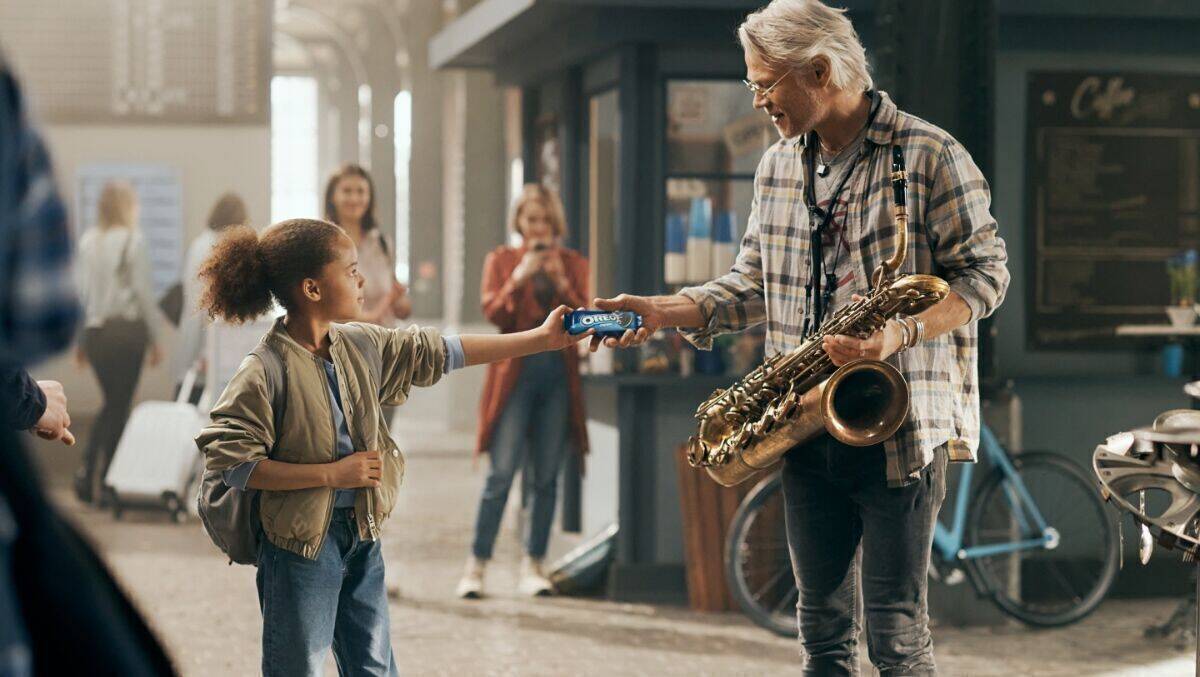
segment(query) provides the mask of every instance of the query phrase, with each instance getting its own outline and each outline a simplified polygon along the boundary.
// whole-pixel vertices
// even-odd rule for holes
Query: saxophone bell
[[[889,363],[873,360],[861,360],[845,364],[824,383],[820,407],[825,431],[848,446],[865,447],[881,443],[895,434],[907,415],[909,404],[909,390],[903,376]]]
[[[848,363],[836,370],[828,379],[800,394],[788,416],[769,416],[754,422],[751,427],[759,427],[762,434],[755,445],[747,447],[724,463],[706,466],[707,473],[722,486],[735,486],[774,466],[789,449],[827,433],[848,446],[865,447],[881,443],[892,436],[904,421],[908,413],[909,393],[904,377],[888,363],[865,359]]]

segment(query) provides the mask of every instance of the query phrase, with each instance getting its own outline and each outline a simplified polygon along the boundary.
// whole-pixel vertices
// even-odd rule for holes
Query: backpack
[[[256,564],[262,536],[262,530],[258,507],[259,491],[254,489],[241,490],[226,484],[221,470],[204,470],[198,497],[199,515],[206,531],[215,545],[230,558],[230,564]],[[278,439],[287,405],[287,371],[282,357],[273,343],[264,339],[250,354],[258,359],[264,366],[268,397],[271,403],[273,425]],[[366,333],[345,327],[342,333],[366,361],[378,392],[382,367],[382,355]],[[268,450],[268,456],[273,455],[275,448]]]

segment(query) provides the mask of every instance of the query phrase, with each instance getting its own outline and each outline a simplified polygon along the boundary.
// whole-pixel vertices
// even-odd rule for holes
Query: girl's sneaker
[[[552,583],[546,578],[542,571],[542,561],[526,555],[522,560],[520,580],[518,586],[518,590],[521,594],[529,596],[547,596],[552,595],[554,591]]]
[[[472,556],[468,559],[463,577],[459,582],[456,589],[456,596],[465,599],[480,599],[483,595],[483,579],[486,565],[486,561]]]

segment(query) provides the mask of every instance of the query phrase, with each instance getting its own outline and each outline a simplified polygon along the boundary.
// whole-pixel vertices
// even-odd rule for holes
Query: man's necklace
[[[824,178],[828,176],[831,170],[831,165],[837,158],[842,149],[835,151],[829,151],[830,160],[825,160],[824,142],[818,141],[817,155],[818,165],[816,169],[816,173],[820,178]]]

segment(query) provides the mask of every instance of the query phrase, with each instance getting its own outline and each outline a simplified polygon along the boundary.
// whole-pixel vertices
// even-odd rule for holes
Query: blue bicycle
[[[989,428],[981,430],[980,455],[993,468],[976,487],[974,463],[962,466],[953,496],[948,494],[944,509],[951,509],[949,526],[936,523],[930,578],[952,585],[968,579],[979,596],[988,598],[1006,614],[1029,625],[1045,627],[1065,625],[1080,620],[1095,609],[1111,587],[1118,571],[1120,542],[1116,517],[1106,506],[1091,476],[1066,457],[1052,452],[1032,451],[1010,456]],[[786,540],[780,477],[777,472],[761,481],[742,501],[729,528],[726,549],[726,574],[730,592],[748,616],[756,623],[786,637],[797,635],[795,607],[798,597]]]

